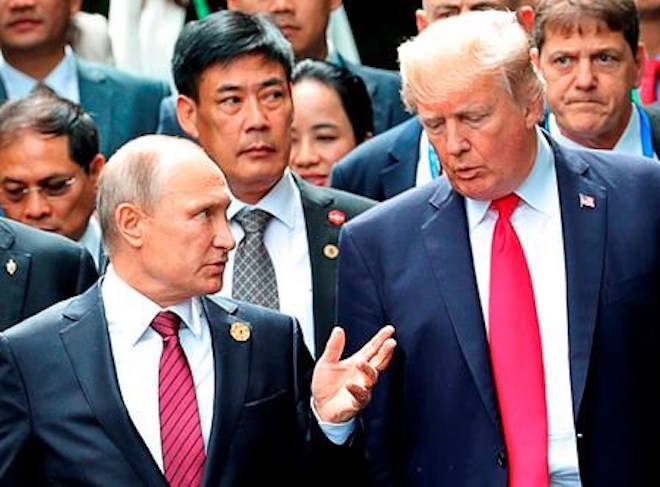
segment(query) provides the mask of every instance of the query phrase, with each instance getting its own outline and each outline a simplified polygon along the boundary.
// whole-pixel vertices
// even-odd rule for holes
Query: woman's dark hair
[[[308,59],[298,63],[294,68],[292,78],[293,84],[306,80],[313,80],[319,82],[335,91],[341,100],[342,106],[352,126],[354,136],[357,144],[361,143],[373,133],[373,113],[370,96],[362,79],[347,69],[328,62]]]

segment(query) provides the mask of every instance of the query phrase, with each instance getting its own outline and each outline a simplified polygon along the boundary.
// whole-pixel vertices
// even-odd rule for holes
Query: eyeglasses
[[[68,193],[71,187],[77,180],[77,176],[72,176],[65,178],[55,178],[44,181],[35,186],[13,186],[3,185],[2,189],[8,201],[12,203],[19,203],[23,200],[33,191],[43,194],[48,199],[54,199],[63,196]]]

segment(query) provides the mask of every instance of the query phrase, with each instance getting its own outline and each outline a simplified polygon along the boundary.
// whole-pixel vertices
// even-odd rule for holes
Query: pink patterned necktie
[[[547,440],[548,434],[542,349],[532,283],[524,252],[510,219],[520,198],[512,194],[492,202],[492,206],[499,214],[495,227],[492,244],[489,304],[489,330],[491,358],[508,457],[509,473],[509,487],[543,487],[549,484]]]
[[[206,458],[192,373],[178,337],[180,318],[171,311],[159,312],[150,325],[163,339],[163,347],[159,367],[159,408],[163,462],[166,480],[173,487],[198,487],[202,480]]]

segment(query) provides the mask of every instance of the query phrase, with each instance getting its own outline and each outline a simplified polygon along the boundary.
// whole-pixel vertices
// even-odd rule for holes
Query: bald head
[[[182,164],[195,164],[206,165],[224,181],[224,177],[219,169],[208,157],[201,147],[187,139],[157,135],[147,135],[128,142],[117,151],[109,161],[100,179],[97,197],[97,209],[105,243],[111,253],[118,236],[115,213],[121,203],[132,203],[146,210],[152,209],[160,197],[169,176]]]

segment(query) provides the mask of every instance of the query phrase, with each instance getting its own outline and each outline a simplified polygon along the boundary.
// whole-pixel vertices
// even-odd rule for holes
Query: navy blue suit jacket
[[[92,258],[82,246],[62,236],[39,230],[5,218],[0,217],[0,332],[57,302],[83,292],[95,282],[98,276]]]
[[[98,284],[81,296],[59,303],[0,335],[0,486],[44,485],[106,485],[167,487],[166,481],[132,422],[122,400],[116,376],[100,289]],[[211,334],[215,367],[215,392],[212,423],[202,486],[309,485],[309,476],[324,471],[329,486],[335,474],[359,464],[359,448],[338,448],[326,441],[315,422],[310,421],[309,402],[312,361],[305,348],[300,330],[292,318],[263,308],[227,300],[218,305],[204,298],[203,303]],[[236,341],[229,332],[234,322],[248,323],[252,331],[248,341]]]
[[[100,150],[108,158],[124,143],[141,135],[155,133],[158,125],[159,107],[162,99],[169,94],[169,88],[165,82],[134,76],[105,65],[89,62],[76,57],[81,106],[91,115],[95,122],[100,136]],[[7,95],[1,80],[0,83],[0,103],[6,101]]]
[[[418,118],[414,117],[379,135],[362,143],[347,155],[334,166],[331,173],[331,186],[346,191],[380,201],[388,199],[406,190],[415,186],[419,153],[419,147],[422,128]]]
[[[375,485],[437,486],[445,485],[506,487],[507,481],[506,456],[490,362],[487,338],[474,271],[463,197],[452,189],[445,177],[384,202],[346,225],[342,231],[338,284],[338,320],[347,327],[348,353],[354,350],[385,322],[395,325],[398,345],[390,369],[382,375],[364,416],[370,475]],[[652,400],[659,373],[660,323],[660,166],[654,161],[563,149],[553,143],[562,220],[566,271],[571,386],[581,479],[585,486],[653,485],[657,478],[656,444],[660,429],[657,401]],[[580,205],[580,194],[593,196],[595,208]]]

